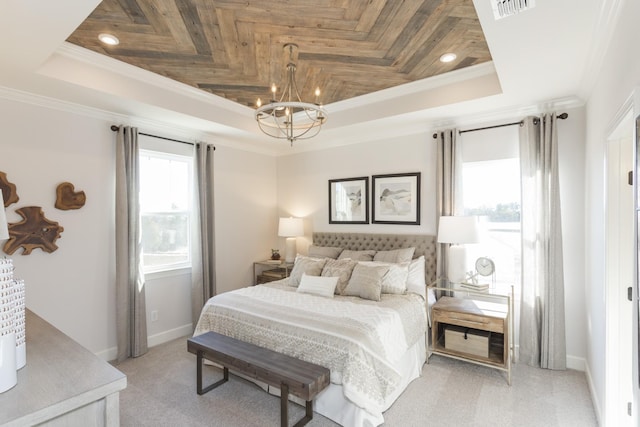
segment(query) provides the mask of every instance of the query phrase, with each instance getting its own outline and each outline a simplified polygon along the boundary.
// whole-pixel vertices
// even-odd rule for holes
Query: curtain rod
[[[463,130],[459,130],[459,134],[490,129],[504,127],[509,126],[518,125],[522,126],[524,122],[522,119],[521,121],[509,123],[490,126],[478,128]],[[555,117],[563,120],[567,118],[568,118],[568,113],[562,113]],[[437,138],[438,133],[434,133],[432,138]]]
[[[164,140],[191,145],[196,145],[192,142],[189,142],[170,138],[141,132],[139,132],[139,135],[142,135],[151,137]],[[113,131],[116,132],[119,130],[119,126],[113,125],[109,128]],[[209,145],[208,146],[208,147],[212,147],[215,152],[215,146]]]

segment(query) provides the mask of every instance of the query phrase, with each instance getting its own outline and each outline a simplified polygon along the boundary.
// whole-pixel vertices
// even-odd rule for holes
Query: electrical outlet
[[[158,320],[158,312],[159,311],[155,310],[151,312],[151,321],[154,322]]]

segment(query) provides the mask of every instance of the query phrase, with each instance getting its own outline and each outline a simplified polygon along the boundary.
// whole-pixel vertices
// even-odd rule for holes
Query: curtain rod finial
[[[113,125],[109,128],[113,131],[114,131],[114,132],[119,130],[119,126]]]

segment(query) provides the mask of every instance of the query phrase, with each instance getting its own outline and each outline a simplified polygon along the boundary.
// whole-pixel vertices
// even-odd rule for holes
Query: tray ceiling
[[[225,0],[104,0],[68,38],[69,42],[247,106],[254,106],[257,98],[268,99],[271,82],[283,85],[285,66],[289,59],[283,48],[285,43],[293,42],[299,45],[296,77],[302,101],[313,101],[315,87],[322,88],[321,103],[328,104],[427,78],[453,70],[491,61],[491,56],[472,2],[468,0],[379,0],[269,1]],[[96,37],[101,33],[112,33],[120,39],[119,46],[104,46]],[[457,53],[457,60],[447,64],[440,62],[438,57],[447,52]]]

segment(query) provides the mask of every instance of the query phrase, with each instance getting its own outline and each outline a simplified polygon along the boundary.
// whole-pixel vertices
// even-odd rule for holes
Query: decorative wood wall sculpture
[[[46,252],[50,253],[58,249],[55,241],[60,238],[64,228],[54,221],[49,220],[45,217],[41,207],[35,206],[27,206],[15,210],[24,219],[18,223],[9,224],[9,232],[10,238],[5,244],[3,249],[5,253],[12,255],[19,247],[23,248],[22,255],[29,255],[33,249],[39,248]]]
[[[0,190],[2,190],[4,201],[4,207],[7,207],[13,203],[16,203],[19,199],[16,189],[16,185],[8,181],[6,173],[0,171]]]
[[[84,191],[75,192],[74,185],[68,182],[64,182],[59,184],[56,191],[56,200],[55,207],[62,210],[79,209],[85,205],[86,197]]]

